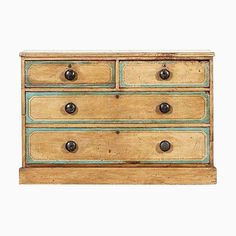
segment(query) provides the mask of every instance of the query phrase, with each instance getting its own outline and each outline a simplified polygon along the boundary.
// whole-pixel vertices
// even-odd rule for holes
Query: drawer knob
[[[65,105],[65,111],[69,114],[73,114],[76,110],[76,105],[73,103],[69,103]]]
[[[170,71],[166,69],[162,69],[159,73],[160,78],[163,80],[167,80],[170,76]]]
[[[160,103],[159,110],[163,113],[168,113],[170,111],[171,107],[168,103],[162,103],[161,105]]]
[[[65,147],[68,152],[74,152],[76,150],[77,146],[76,142],[72,141],[68,141],[67,143],[66,141]]]
[[[170,142],[169,142],[165,140],[163,141],[161,141],[160,144],[160,149],[164,152],[168,151],[169,149],[170,151],[171,146]]]
[[[75,80],[76,76],[77,76],[77,74],[74,70],[70,69],[68,69],[65,73],[65,78],[70,81]]]

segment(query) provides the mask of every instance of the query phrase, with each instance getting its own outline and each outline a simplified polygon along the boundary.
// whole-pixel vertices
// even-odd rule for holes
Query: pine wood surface
[[[161,86],[172,85],[185,87],[193,85],[200,87],[204,87],[204,83],[208,83],[209,67],[209,61],[124,61],[121,62],[122,68],[121,73],[123,81],[122,80],[123,86],[121,87],[137,86],[135,87],[155,86]],[[162,80],[159,75],[159,72],[163,69],[167,69],[170,73],[170,77],[166,80]]]
[[[50,63],[50,61],[47,61],[42,63],[43,62],[33,64],[28,68],[27,75],[29,86],[38,86],[46,84],[47,85],[58,85],[59,87],[63,84],[75,85],[84,84],[90,84],[94,85],[99,84],[107,84],[112,83],[112,78],[114,70],[111,65],[116,63],[99,61],[87,62],[76,62],[72,61],[56,63]],[[65,70],[71,69],[76,72],[77,75],[75,80],[70,81],[65,78]]]
[[[29,117],[34,121],[66,121],[78,121],[99,120],[102,122],[108,120],[116,121],[121,120],[127,123],[137,120],[154,120],[158,121],[171,120],[188,120],[191,124],[191,120],[198,120],[200,122],[207,114],[207,100],[202,94],[175,94],[171,93],[167,94],[140,94],[137,92],[134,94],[126,94],[122,93],[118,94],[108,94],[106,93],[97,95],[93,93],[89,94],[85,93],[83,94],[69,94],[62,93],[50,94],[38,93],[32,95],[29,100]],[[74,103],[77,108],[76,112],[72,114],[68,114],[65,110],[65,105],[70,102]],[[171,111],[167,113],[162,113],[159,109],[160,104],[167,103],[171,105]]]
[[[83,130],[43,131],[37,130],[30,134],[28,143],[29,147],[29,154],[32,160],[43,161],[51,160],[52,161],[59,161],[94,160],[109,160],[132,161],[146,161],[150,160],[155,161],[174,161],[200,161],[207,157],[207,138],[206,134],[200,130],[190,131],[192,130],[131,130],[127,129],[118,132],[114,130],[103,130]],[[77,145],[77,150],[74,152],[69,152],[65,149],[65,145],[68,140],[73,140]],[[171,143],[171,149],[164,153],[160,148],[160,144],[164,139]]]
[[[21,184],[216,184],[216,170],[214,167],[208,168],[95,168],[67,168],[62,168],[58,167],[56,168],[45,168],[34,167],[30,168],[21,168],[20,171],[20,180],[19,180]]]
[[[21,58],[22,57],[29,58],[46,58],[50,59],[50,58],[54,59],[63,58],[69,58],[80,57],[85,58],[89,57],[100,58],[118,58],[122,57],[131,59],[135,57],[136,59],[140,60],[140,58],[145,57],[150,58],[154,57],[157,58],[155,59],[164,57],[165,58],[193,58],[197,59],[203,57],[208,57],[212,58],[214,56],[214,52],[208,51],[175,51],[176,52],[171,51],[147,52],[134,52],[130,51],[126,52],[122,51],[118,52],[106,51],[108,52],[94,52],[72,51],[63,51],[59,52],[55,51],[24,51],[20,53]]]
[[[22,168],[20,168],[20,183],[29,184],[187,184],[216,184],[216,170],[214,166],[213,148],[214,144],[213,121],[213,52],[207,51],[205,52],[21,52],[22,130]],[[104,133],[83,132],[83,139],[77,137],[78,132],[62,135],[55,135],[53,130],[40,136],[37,129],[50,129],[67,128],[112,128],[138,128],[166,128],[166,134],[158,133],[148,133],[122,132],[118,134],[114,132]],[[93,163],[87,164],[73,165],[53,163],[37,164],[37,161],[57,161],[59,156],[63,160],[79,160],[84,158],[92,160],[115,160],[119,157],[127,162],[123,164],[114,164],[98,165]],[[166,139],[167,135],[175,145],[170,152],[164,154],[170,163],[148,164],[139,163],[140,159],[147,160],[162,160],[162,153],[158,153],[158,138]],[[76,137],[81,149],[69,158],[64,148],[64,142],[70,137]],[[74,68],[78,73],[78,80],[71,82],[65,80],[64,73],[72,61],[81,63],[73,63]],[[78,105],[78,111],[73,115],[65,114],[64,109],[65,102],[74,102]],[[160,114],[156,108],[160,102],[168,102],[173,108],[169,114]],[[158,73],[163,66],[171,71],[171,77],[166,81],[159,81]],[[205,142],[205,133],[190,133],[194,127],[209,129],[209,141]],[[172,133],[167,129],[184,127],[189,130],[189,134],[179,133]],[[26,162],[26,151],[31,144],[31,153],[35,164]],[[29,142],[26,139],[27,132],[26,128],[36,129]],[[129,121],[139,120],[139,123],[119,123],[117,119]],[[26,99],[30,93],[34,94],[27,109]],[[202,158],[207,152],[209,156],[207,163],[201,163]],[[158,93],[169,93],[164,95],[150,94],[144,97],[143,92]],[[69,100],[59,94],[62,92],[70,93]],[[28,72],[25,68],[27,62],[33,63],[31,68]],[[45,61],[51,62],[49,68],[41,67]],[[35,96],[39,93],[47,93],[51,96]],[[171,163],[173,159],[184,161],[179,163]],[[92,92],[97,93],[93,98],[87,94]],[[82,119],[83,123],[72,123],[78,119]],[[51,148],[49,142],[53,145],[55,152],[49,151]],[[102,123],[109,119],[112,123]],[[193,159],[201,162],[191,163]],[[156,118],[160,123],[153,122]],[[82,93],[78,96],[72,93]],[[95,122],[88,122],[98,118]],[[202,97],[200,93],[207,94]],[[123,62],[126,66],[121,66]]]

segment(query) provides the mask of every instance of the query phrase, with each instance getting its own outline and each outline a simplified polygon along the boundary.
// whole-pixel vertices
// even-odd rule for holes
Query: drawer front
[[[58,87],[56,86],[65,87],[107,87],[111,88],[115,87],[115,61],[26,61],[25,68],[25,82],[26,87]]]
[[[120,63],[120,80],[121,87],[209,87],[209,61],[124,61]]]
[[[27,128],[26,133],[26,160],[28,164],[109,164],[138,163],[149,164],[156,163],[209,163],[209,128]],[[169,143],[169,149],[163,149],[163,141]],[[75,146],[67,146],[73,142]]]
[[[170,92],[172,93],[164,92],[79,92],[26,92],[26,122],[29,123],[205,123],[209,122],[209,95],[205,92]],[[67,107],[72,104],[74,107],[74,111],[68,113]],[[163,103],[165,108],[169,107],[169,111],[163,110]]]

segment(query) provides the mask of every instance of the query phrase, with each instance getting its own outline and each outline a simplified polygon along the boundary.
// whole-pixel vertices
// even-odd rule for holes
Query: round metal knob
[[[69,103],[65,105],[65,111],[69,114],[71,114],[75,112],[76,110],[76,105],[73,103]]]
[[[164,140],[165,141],[160,142],[160,149],[164,152],[169,151],[171,147],[171,145],[168,141]]]
[[[74,152],[76,150],[77,146],[76,142],[72,141],[68,141],[65,145],[66,150],[70,152]]]
[[[170,71],[166,69],[162,69],[159,73],[160,78],[163,80],[167,80],[170,76]]]
[[[65,71],[65,78],[70,81],[74,80],[76,78],[77,74],[74,70],[70,69],[66,70],[68,71]]]
[[[171,107],[168,103],[162,103],[161,105],[160,103],[159,110],[163,113],[168,113],[170,111]]]

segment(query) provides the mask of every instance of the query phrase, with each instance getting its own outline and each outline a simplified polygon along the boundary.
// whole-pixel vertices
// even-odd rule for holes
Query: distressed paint
[[[79,160],[75,161],[71,160],[63,161],[58,160],[56,161],[36,161],[31,158],[29,152],[29,138],[32,133],[36,131],[38,132],[49,131],[57,132],[62,131],[67,131],[65,132],[74,131],[79,131],[83,132],[90,131],[121,131],[119,132],[126,131],[154,131],[152,132],[159,131],[190,131],[203,132],[206,138],[205,140],[206,154],[205,158],[201,160],[178,160],[170,161],[172,160],[145,161],[141,161],[138,163],[145,164],[162,164],[160,163],[167,164],[184,164],[191,163],[189,164],[200,163],[209,163],[210,147],[209,128],[199,128],[26,128],[26,163],[29,164],[102,164],[125,164],[127,161],[115,160],[108,161],[98,160]]]
[[[177,124],[184,123],[190,124],[195,123],[209,123],[209,92],[119,92],[115,91],[113,92],[26,92],[26,123],[30,124],[37,123],[51,124],[56,123],[67,123],[74,124],[78,123],[82,124],[95,123],[99,123],[103,124],[110,123],[126,123],[128,124],[135,123],[139,124],[150,123],[154,124],[159,123],[173,123]],[[65,96],[80,95],[138,95],[136,94],[145,95],[182,95],[200,95],[204,97],[205,101],[205,116],[201,120],[197,119],[198,120],[190,119],[183,119],[179,120],[175,119],[151,120],[150,119],[146,120],[126,120],[122,119],[122,120],[117,119],[113,120],[82,120],[84,121],[79,120],[75,121],[67,120],[49,120],[51,121],[40,120],[34,121],[36,120],[31,119],[29,111],[29,102],[32,97],[37,96],[57,96],[61,95]]]
[[[115,61],[106,61],[107,65],[109,65],[111,68],[112,74],[111,83],[103,84],[97,84],[93,83],[85,84],[67,84],[63,83],[51,84],[44,84],[40,85],[40,87],[58,87],[58,86],[68,88],[72,87],[81,88],[91,87],[108,88],[114,88],[115,86]],[[39,87],[38,85],[35,85],[35,86],[30,83],[28,76],[28,71],[31,66],[35,64],[79,64],[91,64],[95,62],[93,61],[25,61],[25,66],[24,70],[25,78],[25,86],[28,87]]]
[[[131,61],[121,61],[119,70],[120,72],[120,87],[135,87],[151,88],[166,87],[208,87],[209,85],[209,64],[207,63],[206,62],[204,70],[205,74],[205,79],[204,83],[196,84],[158,84],[149,85],[145,84],[129,84],[125,83],[123,76],[123,70],[126,64],[127,64]],[[156,64],[171,64],[175,62],[176,61],[155,61]],[[139,62],[142,63],[143,61]],[[151,61],[151,62],[155,62],[153,61]],[[139,63],[138,61],[137,63]]]

